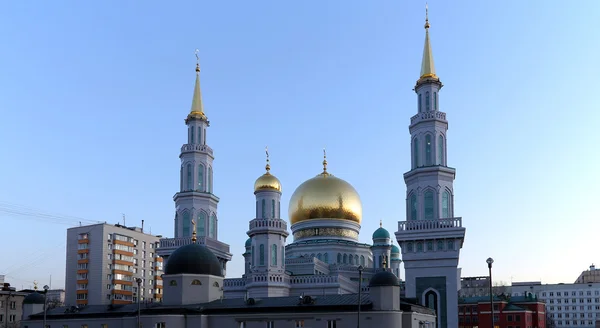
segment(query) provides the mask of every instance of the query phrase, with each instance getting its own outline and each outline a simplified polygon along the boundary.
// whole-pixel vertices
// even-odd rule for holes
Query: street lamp
[[[49,287],[48,285],[44,285],[43,287],[44,291],[44,307],[43,324],[43,328],[46,328],[47,326],[47,293],[49,289]]]
[[[359,273],[359,281],[358,298],[358,302],[357,321],[357,328],[360,328],[360,320],[361,304],[361,300],[362,280],[362,273],[364,269],[365,268],[361,265],[359,265],[357,269]]]
[[[141,291],[141,287],[142,279],[140,278],[136,278],[137,286],[138,286],[137,297],[137,328],[139,328],[141,327],[140,318],[141,306],[140,308]]]
[[[488,263],[489,275],[489,288],[490,298],[491,316],[492,328],[496,327],[495,326],[494,319],[494,306],[493,302],[492,273],[492,265],[494,261],[491,257],[486,260],[487,265]]]

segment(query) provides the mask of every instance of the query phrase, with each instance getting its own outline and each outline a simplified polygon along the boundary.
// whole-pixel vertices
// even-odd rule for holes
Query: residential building
[[[581,283],[600,283],[600,269],[597,269],[593,263],[589,268],[589,270],[586,270],[582,272],[575,282],[576,284]]]
[[[527,292],[537,296],[541,302],[546,303],[547,321],[548,327],[590,328],[594,327],[596,320],[600,320],[600,283],[564,284],[542,284],[539,282],[533,282],[529,283],[513,283],[511,287],[512,295],[523,295]]]
[[[92,225],[75,227],[67,230],[65,296],[65,305],[128,304],[137,301],[138,296],[142,301],[155,300],[160,300],[162,296],[162,259],[156,252],[160,237],[145,233],[142,228],[102,223]],[[137,277],[141,279],[138,291]]]
[[[4,282],[0,291],[0,328],[18,328],[22,317],[22,306],[24,298],[27,296],[27,293],[19,292],[13,287],[11,287],[9,283]]]
[[[494,310],[494,327],[511,328],[546,328],[546,323],[545,304],[538,300],[536,296],[531,293],[526,296],[514,296],[506,295],[494,296],[493,302]],[[492,327],[491,307],[489,295],[482,297],[464,297],[459,299],[459,328]]]
[[[290,327],[301,328],[308,327],[353,328],[359,325],[375,327],[420,327],[435,327],[435,312],[431,309],[412,303],[400,297],[400,282],[392,272],[383,270],[373,275],[369,282],[370,294],[322,295],[310,295],[275,297],[223,299],[223,279],[221,260],[207,247],[196,243],[196,238],[193,234],[191,244],[181,247],[171,254],[163,276],[166,282],[163,301],[143,304],[139,311],[137,304],[119,305],[88,305],[57,308],[46,312],[46,323],[48,327],[152,327],[209,328],[216,327],[227,328]],[[30,296],[23,310],[27,314],[22,323],[22,328],[43,328],[44,313],[40,311],[41,296],[36,293]]]
[[[461,288],[459,292],[459,297],[468,297],[489,296],[489,291],[490,283],[489,276],[478,276],[474,277],[461,277]],[[495,285],[492,288],[494,296],[495,295],[507,294],[510,295],[511,286]]]

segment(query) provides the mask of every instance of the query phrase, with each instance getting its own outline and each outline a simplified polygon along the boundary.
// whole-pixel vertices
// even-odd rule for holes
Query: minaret
[[[440,111],[440,99],[439,94],[442,84],[435,70],[429,32],[430,26],[426,7],[425,32],[425,41],[420,76],[414,89],[417,95],[417,114],[411,117],[409,129],[411,136],[411,170],[403,175],[407,187],[406,208],[406,221],[400,223],[396,237],[401,249],[405,269],[406,297],[418,299],[422,305],[435,309],[438,315],[437,328],[458,327],[457,297],[460,277],[457,269],[460,250],[464,241],[465,230],[462,226],[462,219],[454,217],[453,195],[453,183],[455,176],[455,169],[447,166],[447,135],[448,123],[445,112]]]
[[[254,186],[254,192],[256,199],[256,218],[250,221],[248,234],[251,246],[249,251],[251,256],[247,287],[249,297],[266,297],[289,296],[289,278],[285,271],[285,245],[286,239],[289,234],[287,230],[287,223],[280,218],[281,183],[275,176],[270,173],[270,163],[268,149],[265,169],[266,173],[257,179]]]
[[[380,270],[384,269],[384,263],[390,263],[391,249],[390,234],[387,230],[382,227],[382,222],[380,219],[380,227],[372,234],[373,246],[372,244],[371,249],[373,256],[373,269]]]
[[[226,268],[226,262],[230,260],[229,246],[218,241],[218,221],[217,206],[220,199],[213,193],[213,162],[214,158],[213,151],[207,144],[207,130],[210,124],[204,111],[200,83],[200,68],[198,50],[196,50],[196,76],[191,109],[185,120],[187,127],[187,140],[181,148],[180,156],[181,161],[180,174],[180,191],[175,194],[174,198],[176,209],[174,233],[175,239],[192,237],[193,232],[192,219],[197,223],[195,229],[198,244],[206,244],[222,263],[224,273]]]

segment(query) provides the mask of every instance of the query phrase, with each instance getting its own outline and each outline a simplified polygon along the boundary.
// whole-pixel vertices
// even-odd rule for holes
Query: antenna
[[[126,218],[124,213],[120,213],[122,214],[123,224],[125,227],[126,225]]]

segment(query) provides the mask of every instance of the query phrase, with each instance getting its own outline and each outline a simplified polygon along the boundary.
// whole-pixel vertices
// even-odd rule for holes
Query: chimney
[[[142,218],[141,223],[141,231],[143,234],[144,230],[144,221]]]

